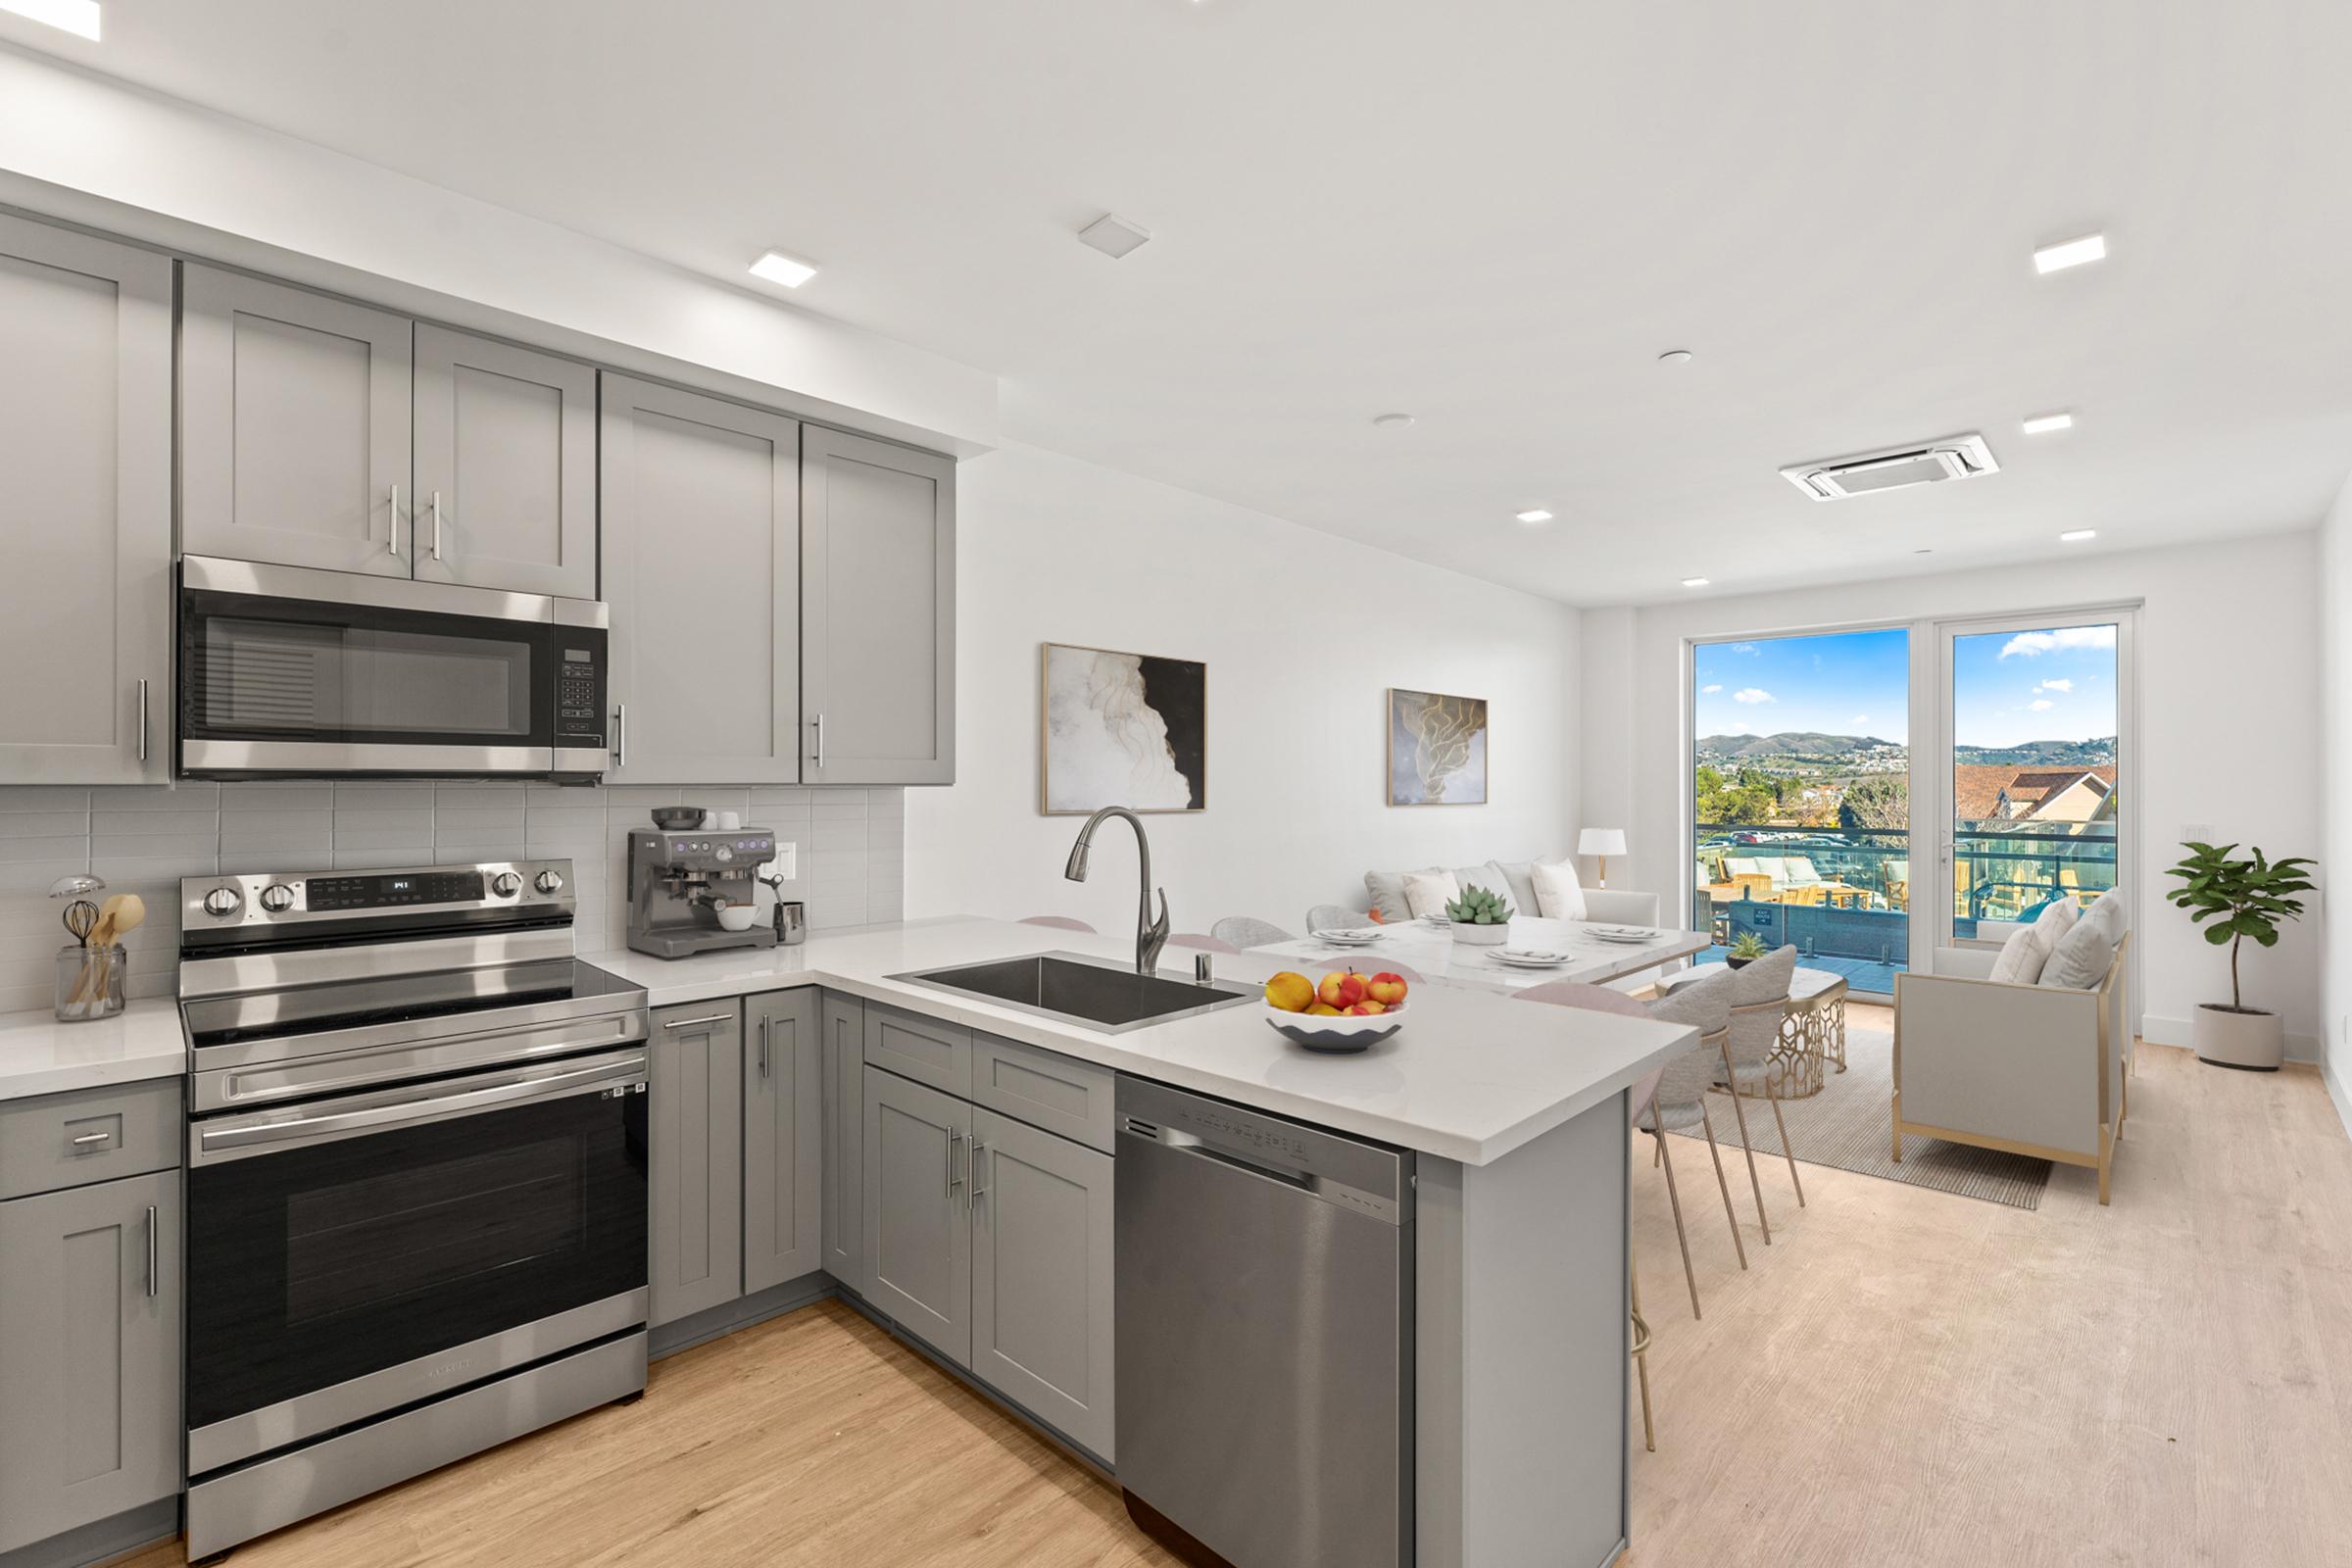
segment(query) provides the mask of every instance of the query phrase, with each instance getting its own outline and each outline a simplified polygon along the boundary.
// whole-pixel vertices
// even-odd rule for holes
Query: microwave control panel
[[[605,746],[606,677],[606,637],[602,631],[586,636],[576,629],[560,629],[555,648],[558,658],[557,694],[553,743],[558,749]]]

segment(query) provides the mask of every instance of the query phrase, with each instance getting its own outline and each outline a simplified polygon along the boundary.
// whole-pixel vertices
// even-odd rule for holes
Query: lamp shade
[[[1581,831],[1578,851],[1579,855],[1595,857],[1622,856],[1627,854],[1625,833],[1620,829],[1588,827]]]

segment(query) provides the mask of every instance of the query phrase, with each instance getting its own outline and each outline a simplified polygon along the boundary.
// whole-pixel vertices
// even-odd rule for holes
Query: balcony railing
[[[2119,847],[2116,822],[2037,822],[2003,821],[1955,823],[1953,861],[1954,931],[1961,939],[1975,938],[1977,921],[2030,919],[2050,902],[2067,897],[2083,904],[2116,885]]]

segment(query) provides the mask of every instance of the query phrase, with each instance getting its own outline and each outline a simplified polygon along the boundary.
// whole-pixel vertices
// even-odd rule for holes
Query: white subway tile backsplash
[[[625,835],[650,823],[651,806],[684,804],[742,812],[746,827],[766,828],[797,848],[797,875],[784,883],[784,896],[805,901],[810,925],[824,927],[903,918],[905,791],[757,786],[565,787],[515,783],[261,781],[122,787],[0,786],[0,1010],[50,1005],[50,960],[65,936],[45,890],[58,876],[88,871],[107,879],[109,892],[137,892],[148,905],[148,922],[130,935],[127,988],[134,995],[168,994],[175,958],[177,879],[224,871],[381,868],[520,857],[570,857],[579,910],[576,938],[584,955],[625,945]]]

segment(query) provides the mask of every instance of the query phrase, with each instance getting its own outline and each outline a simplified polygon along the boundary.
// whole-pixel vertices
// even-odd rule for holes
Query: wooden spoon
[[[144,922],[144,904],[138,895],[125,893],[110,896],[101,907],[97,924],[90,934],[87,946],[96,951],[94,960],[86,965],[70,1001],[98,1000],[106,995],[112,966],[111,947],[125,933]]]

